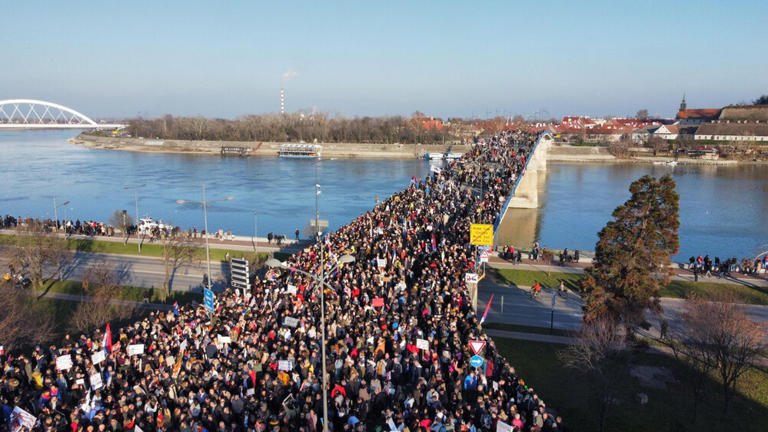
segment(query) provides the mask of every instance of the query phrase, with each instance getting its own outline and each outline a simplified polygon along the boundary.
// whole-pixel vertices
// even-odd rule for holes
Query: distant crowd
[[[536,136],[518,132],[506,132],[476,146],[461,160],[423,180],[414,178],[411,185],[337,231],[288,259],[286,269],[273,269],[249,291],[229,290],[216,296],[213,322],[202,307],[184,306],[173,312],[157,313],[113,333],[99,330],[65,340],[57,346],[35,348],[33,352],[0,354],[4,374],[0,380],[0,395],[5,423],[35,422],[34,431],[320,431],[326,422],[332,431],[567,431],[562,419],[499,353],[494,343],[481,331],[464,282],[464,274],[475,270],[477,249],[469,244],[470,223],[493,223],[516,177],[522,173]],[[328,418],[323,418],[320,307],[321,293],[325,297],[328,398]],[[470,340],[485,341],[482,366],[470,366]],[[322,287],[296,270],[326,278]],[[355,262],[340,265],[338,258],[350,254]]]
[[[688,266],[697,281],[700,275],[709,277],[714,276],[719,278],[726,277],[730,277],[733,272],[741,273],[747,275],[756,275],[762,270],[768,269],[768,254],[753,259],[747,258],[743,258],[739,260],[735,257],[729,258],[721,261],[720,257],[716,256],[713,261],[709,254],[697,257],[691,256],[689,259]]]

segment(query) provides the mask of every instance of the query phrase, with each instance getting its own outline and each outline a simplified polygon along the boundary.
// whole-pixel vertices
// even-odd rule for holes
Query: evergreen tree
[[[629,189],[632,195],[630,199],[613,211],[613,218],[599,233],[593,265],[587,270],[581,287],[587,296],[584,308],[586,321],[608,317],[624,325],[628,337],[632,336],[638,326],[648,326],[643,316],[646,309],[658,314],[661,310],[658,297],[659,289],[669,283],[668,265],[670,256],[677,253],[679,245],[678,233],[679,223],[678,195],[675,189],[675,182],[668,174],[659,179],[646,175],[632,183]]]

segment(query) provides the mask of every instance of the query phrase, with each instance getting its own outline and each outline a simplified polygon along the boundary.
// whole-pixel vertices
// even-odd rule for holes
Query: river
[[[0,132],[4,168],[0,172],[0,215],[53,217],[53,196],[59,203],[70,202],[58,209],[60,218],[106,221],[115,210],[126,209],[131,216],[135,214],[134,192],[124,188],[146,184],[137,190],[140,215],[163,220],[184,227],[202,227],[202,212],[199,206],[176,204],[177,199],[201,200],[201,185],[205,182],[209,201],[233,195],[233,200],[211,204],[208,213],[210,230],[222,229],[249,236],[253,234],[255,221],[260,237],[272,232],[292,236],[295,229],[303,230],[315,212],[315,171],[322,191],[319,197],[320,218],[329,220],[332,230],[340,227],[371,208],[378,197],[382,199],[407,186],[412,176],[421,178],[429,172],[428,162],[420,160],[305,160],[270,158],[247,158],[93,150],[71,144],[65,141],[76,134],[70,131]],[[768,171],[765,166],[680,166],[673,168],[643,164],[569,164],[551,163],[543,187],[542,207],[534,219],[535,235],[546,247],[593,250],[598,231],[609,220],[612,210],[629,197],[628,184],[644,174],[660,175],[673,173],[680,194],[681,246],[678,259],[701,253],[722,256],[749,256],[768,241]]]
[[[629,188],[630,183],[646,174],[657,176],[671,174],[676,183],[680,199],[680,251],[675,260],[686,260],[690,255],[708,254],[722,258],[735,256],[740,258],[753,255],[768,242],[768,165],[680,165],[673,167],[633,163],[549,163],[547,172],[544,203],[539,211],[538,238],[543,245],[560,249],[567,247],[571,249],[594,250],[598,232],[610,220],[613,210],[630,197]]]

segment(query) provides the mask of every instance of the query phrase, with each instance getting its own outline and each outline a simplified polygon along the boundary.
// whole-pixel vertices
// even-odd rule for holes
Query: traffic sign
[[[205,308],[210,312],[208,313],[213,313],[214,309],[214,292],[207,288],[204,288],[204,300]]]
[[[472,357],[471,356],[470,362],[471,366],[476,367],[480,367],[483,365],[484,361],[483,357],[479,356],[480,355],[476,355]]]
[[[471,224],[470,229],[470,244],[478,246],[493,246],[493,225],[489,224]]]
[[[489,259],[489,252],[487,249],[483,249],[480,254],[480,262],[487,263]]]
[[[470,347],[475,355],[479,354],[482,350],[486,344],[486,341],[476,340],[470,340],[469,343]]]
[[[249,262],[245,259],[232,258],[231,260],[230,267],[231,283],[232,287],[246,290],[250,289]]]

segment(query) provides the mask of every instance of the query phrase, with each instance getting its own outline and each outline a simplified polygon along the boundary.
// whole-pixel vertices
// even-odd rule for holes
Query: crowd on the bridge
[[[501,421],[516,431],[564,431],[566,426],[500,354],[493,342],[480,329],[464,281],[464,273],[474,271],[477,252],[469,243],[469,223],[493,223],[531,151],[535,136],[510,130],[475,147],[462,160],[422,180],[416,179],[406,188],[342,228],[288,259],[286,269],[273,268],[248,291],[229,290],[218,295],[212,322],[203,307],[184,306],[168,313],[157,313],[113,333],[102,331],[65,339],[60,345],[35,349],[30,355],[0,354],[3,371],[0,392],[6,428],[15,406],[38,418],[37,431],[320,431],[325,421],[333,431],[496,431]],[[323,418],[320,310],[320,289],[324,289],[327,340],[328,418]],[[470,340],[486,341],[483,366],[470,366]],[[320,287],[302,272],[326,277],[327,285]],[[342,255],[354,256],[354,263],[338,264]]]

